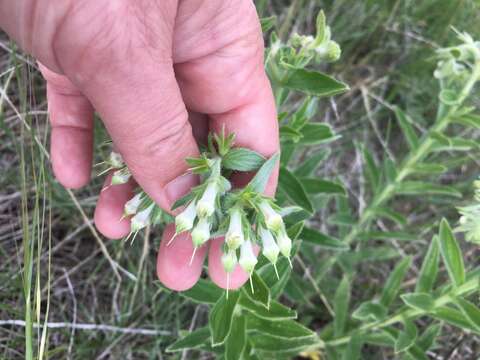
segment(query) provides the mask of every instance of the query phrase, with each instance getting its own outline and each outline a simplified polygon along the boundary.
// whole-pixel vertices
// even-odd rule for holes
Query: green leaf
[[[380,183],[381,176],[381,172],[373,157],[369,151],[365,146],[362,151],[364,160],[364,172],[368,182],[371,186],[372,190],[375,191]]]
[[[242,315],[234,316],[230,333],[228,337],[225,342],[225,360],[234,360],[241,359],[246,347],[246,317]]]
[[[209,317],[209,324],[212,340],[212,346],[215,347],[223,344],[230,332],[235,307],[238,301],[240,295],[240,291],[231,291],[228,295],[228,300],[226,294],[223,295],[214,306],[211,311]]]
[[[296,90],[318,97],[328,97],[343,93],[349,89],[347,85],[327,75],[317,71],[308,70],[295,68],[286,64],[284,65],[288,70],[288,74],[282,82],[281,85],[286,88],[292,90]]]
[[[378,346],[393,347],[395,343],[395,339],[393,335],[388,332],[384,330],[380,329],[372,333],[368,333],[362,336],[363,341],[366,343]]]
[[[439,261],[439,253],[438,238],[435,236],[430,243],[429,247],[422,264],[418,277],[415,289],[415,292],[430,292],[433,288],[437,277]]]
[[[327,148],[328,149],[321,149],[317,152],[312,155],[309,154],[308,157],[294,172],[297,177],[307,177],[312,175],[316,169],[325,159],[329,157],[331,150]]]
[[[263,193],[265,190],[268,181],[274,169],[277,164],[279,158],[279,154],[277,153],[271,157],[266,161],[264,163],[250,182],[248,186],[253,191]]]
[[[383,289],[381,298],[380,303],[388,308],[392,304],[396,297],[401,287],[401,285],[411,264],[411,257],[406,257],[399,262],[389,276]]]
[[[373,302],[364,302],[353,312],[352,317],[359,320],[366,321],[378,321],[384,319],[386,316],[388,311],[386,307],[379,303]]]
[[[356,223],[356,219],[352,217],[349,213],[336,213],[328,218],[328,222],[329,224],[338,225],[351,226],[355,224]]]
[[[301,132],[287,125],[282,125],[280,128],[280,137],[281,141],[288,141],[290,140],[295,143],[299,141],[302,137],[303,136]]]
[[[415,165],[412,169],[412,171],[418,174],[433,175],[441,174],[447,171],[448,169],[446,166],[438,164],[420,163]]]
[[[462,313],[468,320],[471,324],[471,325],[477,329],[477,331],[480,331],[480,310],[477,306],[466,300],[461,298],[457,298],[459,299],[456,299],[455,303]]]
[[[308,194],[335,194],[346,195],[346,191],[342,184],[335,182],[314,178],[301,178],[301,182]]]
[[[459,328],[476,333],[476,334],[480,334],[477,328],[472,325],[470,320],[463,315],[463,313],[450,307],[444,306],[435,309],[431,315],[435,318],[448,323]]]
[[[401,298],[405,304],[413,308],[428,312],[432,310],[434,306],[434,299],[430,294],[426,293],[410,293],[401,295]]]
[[[443,219],[440,225],[439,236],[440,253],[441,253],[443,261],[448,272],[450,278],[456,287],[462,285],[465,281],[465,269],[462,254],[459,246],[446,219]]]
[[[379,207],[375,209],[375,212],[376,216],[383,218],[388,219],[396,223],[401,226],[406,226],[407,222],[406,218],[401,214],[391,209]]]
[[[349,342],[342,356],[342,360],[354,360],[361,359],[361,350],[363,346],[364,342],[362,336],[355,334],[354,333],[351,337]]]
[[[224,292],[223,290],[209,280],[201,279],[190,289],[179,293],[179,294],[195,302],[202,304],[213,304],[217,302]]]
[[[457,118],[453,118],[453,122],[464,125],[465,126],[472,127],[475,129],[480,129],[480,115],[472,114],[467,114]]]
[[[417,181],[405,181],[400,184],[397,188],[397,194],[402,195],[439,195],[457,197],[459,198],[463,195],[453,187],[445,185],[441,185],[428,183]]]
[[[302,137],[299,141],[299,144],[308,145],[317,145],[326,143],[331,142],[339,138],[333,131],[330,126],[326,124],[316,123],[308,123],[301,129]]]
[[[348,310],[350,299],[350,283],[348,277],[344,276],[341,281],[335,293],[334,300],[334,311],[335,315],[334,320],[334,333],[335,337],[341,337],[344,333],[348,317]]]
[[[247,284],[244,288],[245,293],[251,300],[260,304],[268,309],[270,305],[270,301],[271,299],[270,295],[270,291],[268,287],[263,280],[257,273],[258,272],[253,272],[251,276],[251,286]],[[253,286],[253,292],[251,291]]]
[[[422,349],[425,351],[431,348],[435,344],[435,340],[437,339],[440,334],[442,328],[442,324],[438,323],[437,323],[430,325],[422,334],[417,341],[417,345]]]
[[[341,251],[345,251],[349,249],[349,246],[338,239],[329,236],[319,232],[319,231],[310,228],[304,227],[300,236],[300,238],[306,242],[325,248],[333,250]]]
[[[380,240],[393,240],[408,241],[412,241],[419,240],[417,235],[404,232],[396,231],[391,232],[373,231],[369,231],[371,232],[361,233],[359,236],[360,239],[364,241],[373,239]]]
[[[395,180],[397,175],[397,171],[395,163],[393,160],[387,157],[384,161],[383,165],[383,169],[384,177],[387,181],[389,183],[393,183]]]
[[[253,331],[256,332],[272,336],[279,338],[284,338],[289,339],[307,337],[316,336],[315,332],[312,331],[295,320],[291,320],[271,321],[263,319],[253,316],[249,315],[247,318],[247,328],[249,333]]]
[[[172,206],[172,210],[178,209],[180,207],[185,205],[191,201],[195,196],[196,195],[192,192],[189,192],[189,193],[177,200]]]
[[[255,335],[249,337],[250,342],[253,348],[258,351],[263,351],[275,353],[275,358],[279,358],[277,354],[282,353],[293,353],[297,354],[313,346],[318,344],[318,337],[314,336],[295,338],[290,339],[282,338],[281,340],[276,336],[267,335],[267,334],[256,333]]]
[[[210,336],[210,331],[208,327],[203,327],[191,332],[184,337],[174,342],[174,343],[167,347],[166,351],[171,352],[182,351],[186,349],[193,349],[201,347],[209,340]]]
[[[404,329],[399,335],[395,343],[394,350],[395,348],[395,353],[399,353],[407,350],[414,345],[416,339],[418,334],[418,331],[415,325],[412,321],[408,319],[404,319],[403,324],[404,322]]]
[[[293,310],[289,308],[274,300],[271,301],[269,309],[266,308],[258,303],[255,302],[245,295],[241,295],[238,304],[243,308],[248,311],[252,313],[256,316],[271,321],[276,321],[290,319],[294,319],[297,317],[297,313]]]
[[[257,152],[244,148],[232,148],[222,159],[222,166],[227,169],[241,171],[251,171],[259,169],[265,161],[265,158]]]
[[[419,142],[418,137],[415,131],[412,126],[413,121],[398,107],[394,107],[394,112],[399,125],[406,139],[410,149],[414,150],[418,148]]]
[[[323,10],[320,10],[317,16],[316,21],[316,36],[315,38],[316,44],[320,44],[326,40],[326,29],[327,27],[326,22],[326,18],[324,13]]]
[[[265,17],[260,19],[261,29],[262,27],[262,33],[264,33],[264,34],[274,27],[276,24],[276,16],[271,16],[269,17]]]
[[[280,170],[279,183],[279,187],[292,202],[297,205],[301,207],[308,212],[313,213],[314,211],[312,203],[310,201],[302,184],[296,176],[292,174],[289,170],[282,166]]]

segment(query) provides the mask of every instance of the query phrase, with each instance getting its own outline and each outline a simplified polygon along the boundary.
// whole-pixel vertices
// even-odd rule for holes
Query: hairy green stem
[[[467,98],[476,83],[480,77],[480,63],[477,62],[469,80],[465,85],[460,94],[458,104],[449,108],[447,112],[438,119],[435,124],[425,136],[419,147],[409,154],[409,155],[403,162],[394,180],[386,185],[383,189],[374,196],[373,200],[360,216],[358,221],[351,229],[349,233],[345,236],[344,241],[349,244],[353,242],[356,238],[373,219],[375,216],[379,207],[380,207],[392,197],[393,197],[402,181],[412,173],[414,166],[424,158],[432,149],[435,144],[435,140],[431,136],[436,133],[443,132],[451,122],[453,116]]]
[[[364,333],[368,331],[374,331],[379,330],[393,324],[401,322],[404,318],[416,318],[428,314],[429,312],[424,310],[409,308],[405,308],[387,319],[365,324],[356,329],[355,333],[361,332]],[[479,290],[479,281],[478,277],[474,277],[467,281],[462,285],[456,288],[453,288],[445,294],[435,299],[433,309],[452,303],[456,297],[466,295],[475,291]],[[317,348],[322,348],[326,346],[330,347],[334,347],[346,344],[350,341],[352,335],[348,335],[339,338],[324,342],[322,341],[318,344]]]

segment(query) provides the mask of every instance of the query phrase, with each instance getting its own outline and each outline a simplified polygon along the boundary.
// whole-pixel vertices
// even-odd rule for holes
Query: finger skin
[[[70,81],[65,77],[54,73],[40,65],[42,73],[47,81],[47,91],[48,107],[52,129],[50,150],[53,170],[58,181],[66,188],[80,188],[90,181],[93,152],[93,118],[94,110],[90,103]]]
[[[106,237],[112,239],[119,239],[127,236],[130,232],[130,220],[127,218],[123,218],[124,212],[124,204],[134,196],[133,191],[136,186],[132,180],[126,184],[109,186],[111,183],[112,174],[109,174],[105,181],[103,189],[99,195],[94,215],[94,221],[97,229]]]
[[[166,225],[163,235],[157,259],[157,275],[163,285],[173,290],[180,291],[184,291],[194,286],[200,277],[208,245],[206,244],[200,247],[196,251],[191,264],[190,263],[194,249],[190,235],[186,232],[178,235],[168,246],[167,244],[171,239],[175,232],[174,224]]]

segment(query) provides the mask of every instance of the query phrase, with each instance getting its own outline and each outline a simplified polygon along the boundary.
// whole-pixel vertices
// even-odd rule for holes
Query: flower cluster
[[[199,157],[186,159],[192,173],[199,174],[202,180],[200,185],[192,189],[191,192],[174,204],[173,209],[182,207],[181,212],[174,218],[175,226],[175,233],[169,244],[181,233],[190,232],[193,246],[192,261],[198,248],[206,244],[211,238],[225,236],[225,241],[221,261],[226,272],[231,273],[237,265],[251,275],[258,261],[258,256],[262,253],[275,268],[280,254],[289,259],[292,247],[292,242],[287,233],[282,215],[282,209],[276,205],[273,199],[262,194],[269,177],[278,159],[278,153],[268,160],[248,149],[233,147],[234,135],[213,135],[209,137],[208,149]],[[131,219],[131,232],[127,238],[133,235],[132,242],[138,232],[148,226],[164,221],[168,216],[147,195],[141,190],[124,205],[124,216]],[[118,153],[112,152],[109,159],[105,162],[114,173],[111,185],[126,183],[131,175],[129,170]],[[258,171],[250,183],[243,189],[233,189],[227,177],[233,171]]]
[[[464,207],[457,208],[461,215],[457,229],[459,231],[465,232],[466,240],[475,243],[480,244],[480,180],[474,181],[475,191],[475,199],[477,203]]]
[[[455,105],[459,103],[460,90],[467,81],[473,76],[479,76],[475,74],[472,76],[472,71],[480,61],[480,42],[475,40],[467,33],[461,33],[457,31],[458,38],[462,43],[456,46],[438,49],[436,54],[439,58],[436,69],[433,76],[439,80],[442,89],[440,93],[440,100],[447,105]]]

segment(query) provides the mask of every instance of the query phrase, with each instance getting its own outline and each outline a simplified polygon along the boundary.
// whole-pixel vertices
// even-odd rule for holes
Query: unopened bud
[[[197,213],[200,218],[207,217],[211,216],[215,210],[215,202],[217,195],[218,191],[218,187],[216,182],[210,182],[207,186],[201,198],[197,203],[196,207]]]
[[[280,250],[273,237],[272,233],[266,229],[262,227],[259,231],[260,238],[262,243],[262,253],[271,263],[276,264]]]
[[[267,228],[274,232],[278,232],[284,227],[283,220],[280,214],[275,211],[271,206],[268,201],[265,200],[261,202],[259,206],[262,213],[265,219],[265,222],[267,226]]]
[[[202,245],[209,240],[210,236],[210,223],[209,223],[207,218],[200,218],[197,224],[194,228],[191,234],[192,240],[194,247],[198,247]]]
[[[289,257],[291,253],[292,246],[292,242],[291,240],[284,229],[278,233],[277,240],[280,251],[285,257]]]
[[[225,239],[227,245],[229,249],[236,250],[244,241],[244,235],[242,225],[242,214],[240,209],[235,209],[231,212],[229,226]]]
[[[111,185],[119,185],[124,184],[128,182],[131,176],[131,174],[128,168],[124,166],[124,168],[115,171],[112,176]]]
[[[229,250],[221,256],[221,261],[225,271],[228,273],[232,272],[234,270],[235,266],[237,263],[237,258],[235,250]]]
[[[155,205],[156,204],[151,205],[145,209],[137,213],[131,220],[131,231],[135,233],[136,232],[144,228],[148,225],[150,224],[150,215]]]
[[[142,199],[142,194],[137,194],[131,199],[125,203],[124,210],[124,216],[128,216],[136,214],[137,210],[141,203]]]
[[[196,205],[194,201],[192,201],[180,214],[175,217],[176,233],[178,234],[182,232],[190,230],[193,227],[196,216]]]

